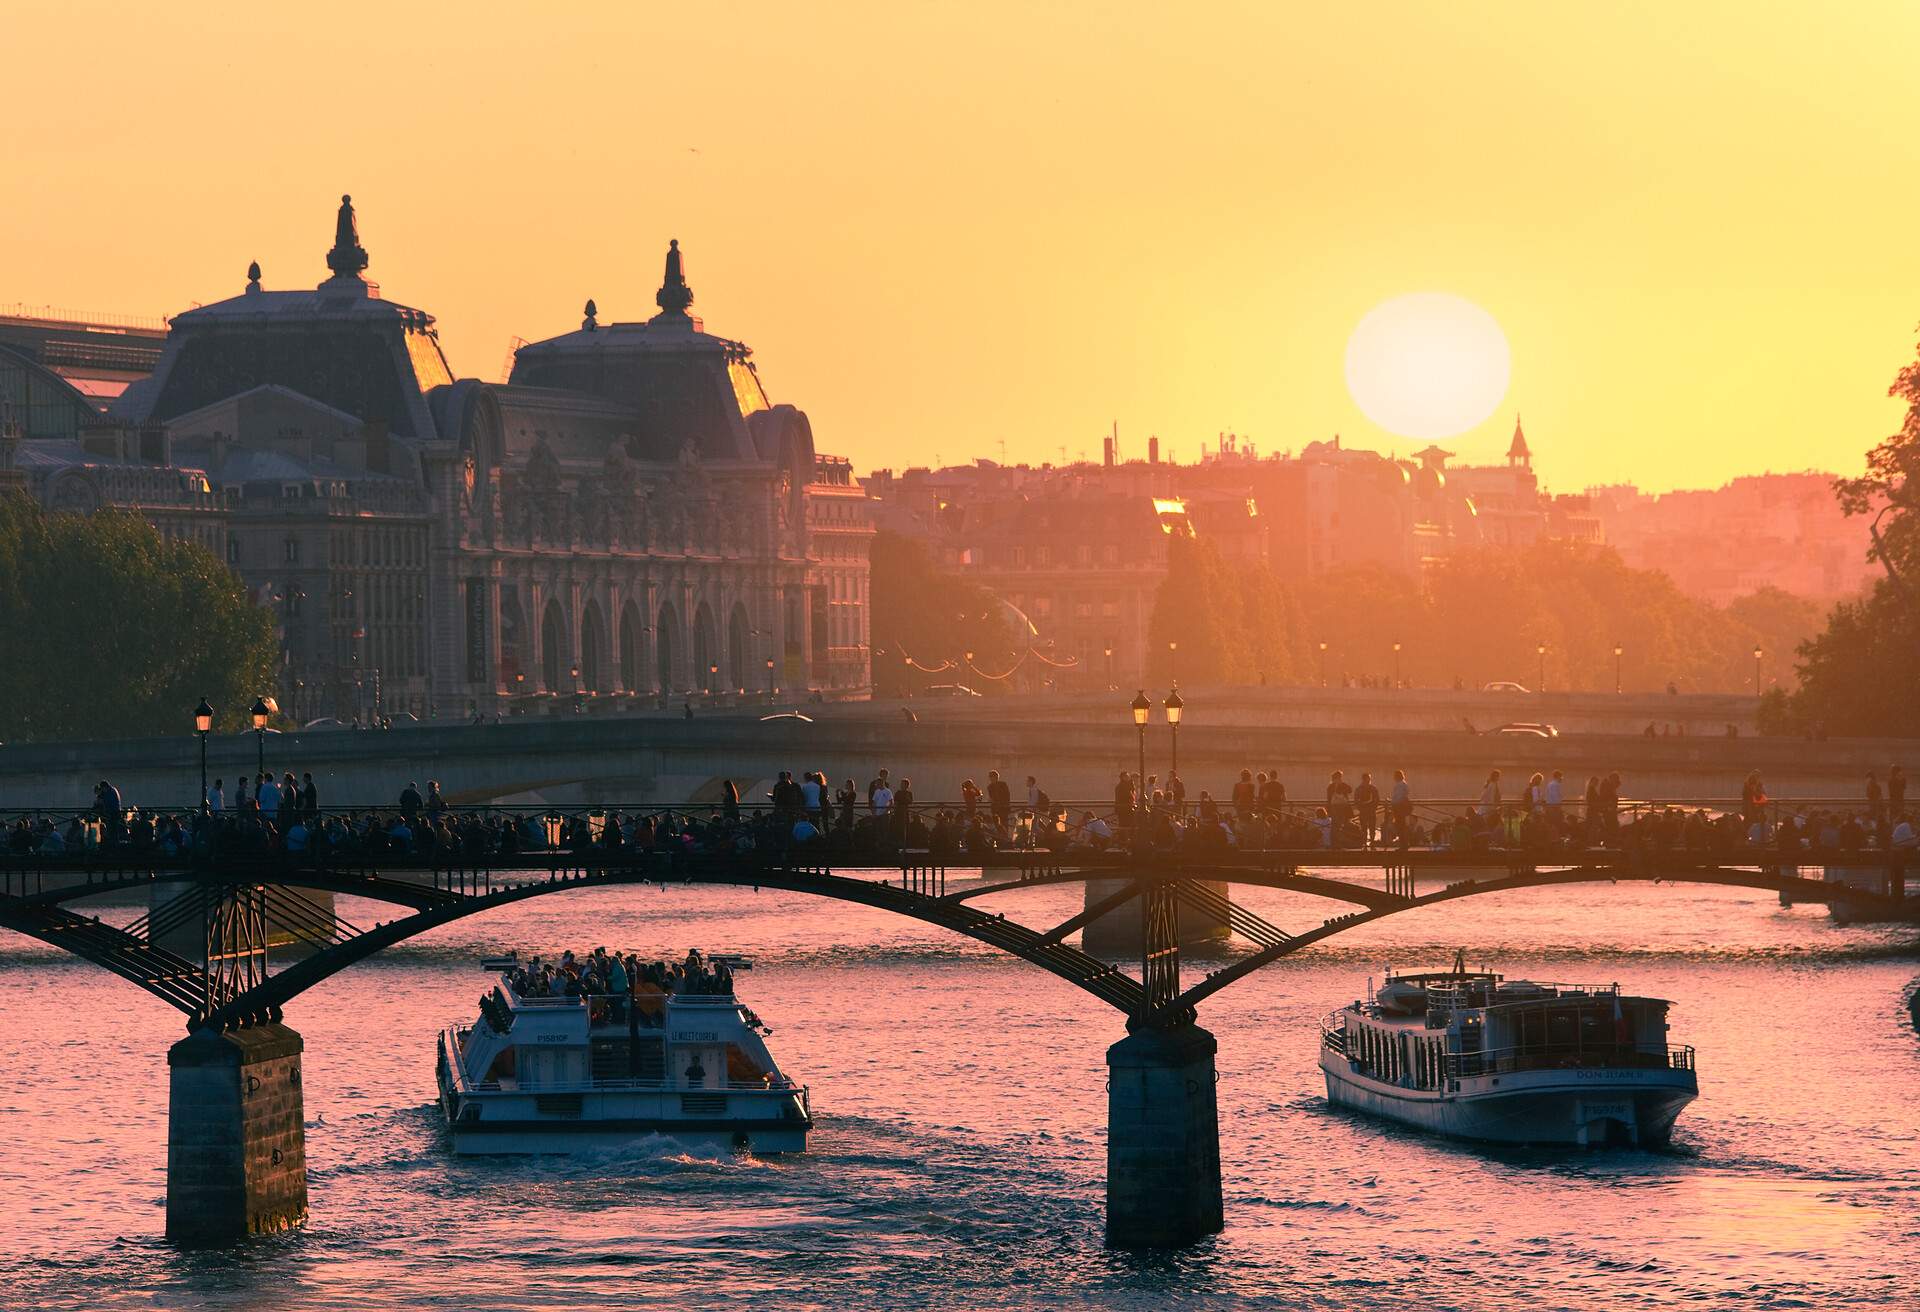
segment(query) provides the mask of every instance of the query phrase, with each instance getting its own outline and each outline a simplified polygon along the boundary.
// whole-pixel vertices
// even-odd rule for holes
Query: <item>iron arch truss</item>
[[[1601,882],[1694,883],[1774,891],[1804,902],[1845,902],[1871,914],[1908,915],[1911,906],[1897,891],[1881,894],[1762,867],[1701,862],[1653,866],[1622,853],[1600,853],[1578,864],[1488,866],[1373,855],[1368,864],[1384,876],[1379,885],[1326,872],[1323,853],[1265,853],[1242,861],[1156,862],[1122,856],[1067,864],[1036,852],[1015,853],[983,871],[985,878],[949,890],[945,867],[918,863],[826,865],[737,857],[541,852],[437,864],[407,858],[327,868],[272,857],[118,865],[60,859],[12,859],[0,867],[0,924],[84,958],[137,984],[187,1014],[190,1027],[230,1028],[275,1018],[303,991],[376,952],[452,921],[532,898],[585,888],[666,882],[777,889],[868,906],[958,933],[1043,968],[1124,1014],[1130,1027],[1176,1025],[1192,1019],[1200,1002],[1273,962],[1373,919],[1473,896],[1558,885]],[[1116,886],[1052,928],[1036,929],[970,904],[982,897],[1093,879]],[[1225,925],[1255,950],[1181,989],[1178,920],[1183,909]],[[1219,884],[1272,888],[1343,902],[1354,908],[1297,933],[1284,930],[1220,892]],[[1140,978],[1065,941],[1102,915],[1137,913],[1141,926]],[[81,915],[66,905],[77,898],[154,887],[153,909],[124,927]],[[318,892],[356,896],[395,906],[405,914],[361,926],[303,896]],[[268,947],[297,942],[303,954],[278,972],[267,971]],[[1315,859],[1319,873],[1305,873],[1294,860]]]

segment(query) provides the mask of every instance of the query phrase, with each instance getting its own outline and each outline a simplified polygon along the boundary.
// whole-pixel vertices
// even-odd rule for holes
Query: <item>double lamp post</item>
[[[1139,772],[1136,778],[1136,788],[1143,789],[1146,777],[1145,756],[1147,725],[1154,705],[1142,688],[1130,705],[1138,736]],[[1184,706],[1176,685],[1169,693],[1163,706],[1171,734],[1171,774],[1177,774],[1178,764],[1177,747],[1178,731]]]

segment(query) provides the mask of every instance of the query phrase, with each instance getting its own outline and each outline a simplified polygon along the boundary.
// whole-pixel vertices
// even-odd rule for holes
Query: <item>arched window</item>
[[[676,646],[678,642],[677,621],[671,605],[663,605],[659,613],[656,629],[656,677],[658,689],[663,693],[671,693],[677,686]]]
[[[597,603],[587,603],[582,615],[579,664],[581,687],[589,692],[604,692],[611,690],[602,682],[607,671],[605,627]]]
[[[638,690],[641,633],[640,617],[635,603],[628,601],[622,609],[619,633],[619,668],[621,689],[630,693]]]
[[[719,675],[718,660],[719,653],[715,620],[711,608],[703,601],[697,609],[693,629],[693,670],[691,671],[695,686],[708,693],[715,691]]]
[[[752,645],[747,614],[743,605],[736,603],[729,622],[728,653],[729,686],[743,692],[755,682],[751,672]]]
[[[566,667],[564,656],[565,625],[561,609],[556,600],[549,600],[544,612],[541,635],[541,670],[544,688],[548,691],[562,691],[562,677]]]

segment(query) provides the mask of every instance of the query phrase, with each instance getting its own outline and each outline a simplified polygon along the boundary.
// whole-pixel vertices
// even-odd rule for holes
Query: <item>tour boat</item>
[[[714,1144],[766,1154],[803,1151],[812,1123],[808,1091],[781,1073],[767,1050],[757,1019],[732,994],[638,995],[629,1003],[625,997],[521,997],[502,974],[482,999],[479,1020],[443,1029],[438,1042],[438,1082],[455,1152],[462,1154],[545,1154],[619,1145],[654,1134],[701,1147]]]
[[[1693,1049],[1668,1043],[1667,1000],[1622,995],[1617,984],[1601,988],[1505,980],[1500,974],[1466,970],[1462,959],[1448,972],[1390,975],[1371,1001],[1355,1001],[1323,1022],[1320,1060],[1330,1103],[1392,1119],[1421,1129],[1476,1140],[1523,1144],[1656,1147],[1667,1143],[1678,1114],[1698,1093]]]

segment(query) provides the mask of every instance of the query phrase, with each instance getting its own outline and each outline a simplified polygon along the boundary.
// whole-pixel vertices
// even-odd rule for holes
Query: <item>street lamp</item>
[[[1172,745],[1171,756],[1171,772],[1177,775],[1178,760],[1177,753],[1178,732],[1184,705],[1176,685],[1169,693],[1164,703],[1164,711],[1170,728]]]
[[[1170,658],[1169,676],[1171,681],[1177,684],[1177,653],[1178,643],[1176,639],[1168,643]]]
[[[1327,642],[1321,640],[1318,644],[1318,665],[1319,683],[1322,688],[1326,687],[1325,657],[1328,646]]]
[[[202,796],[200,809],[203,816],[209,813],[207,786],[207,742],[213,726],[215,713],[204,696],[194,710],[195,731],[200,735],[200,768]]]
[[[718,668],[717,663],[710,663],[708,673],[709,677],[705,691],[710,697],[712,695],[714,686],[717,682],[717,676]]]
[[[1764,650],[1757,644],[1753,649],[1754,664],[1754,687],[1756,699],[1760,696],[1761,688],[1761,662]]]
[[[1394,688],[1398,689],[1401,683],[1400,670],[1400,656],[1403,645],[1397,641],[1392,644],[1392,649],[1394,656]]]
[[[1110,691],[1115,688],[1113,660],[1114,656],[1114,644],[1110,639],[1106,644],[1104,649],[1106,661],[1107,686]]]
[[[765,662],[767,673],[769,696],[773,696],[778,692],[775,683],[775,659],[769,655]]]
[[[913,662],[910,656],[902,655],[903,677],[906,699],[911,699],[913,695]]]
[[[1538,668],[1539,674],[1537,690],[1543,694],[1546,690],[1544,667],[1544,659],[1547,649],[1546,644],[1542,643],[1536,647],[1539,664]]]
[[[1616,664],[1616,696],[1622,692],[1621,661],[1623,650],[1622,645],[1616,643],[1613,648]]]
[[[1130,705],[1138,733],[1139,755],[1139,770],[1135,780],[1136,799],[1145,777],[1144,757],[1145,751],[1146,728],[1152,707],[1142,688]]]
[[[264,775],[264,734],[271,711],[264,698],[257,698],[250,711],[257,744],[257,774]]]

